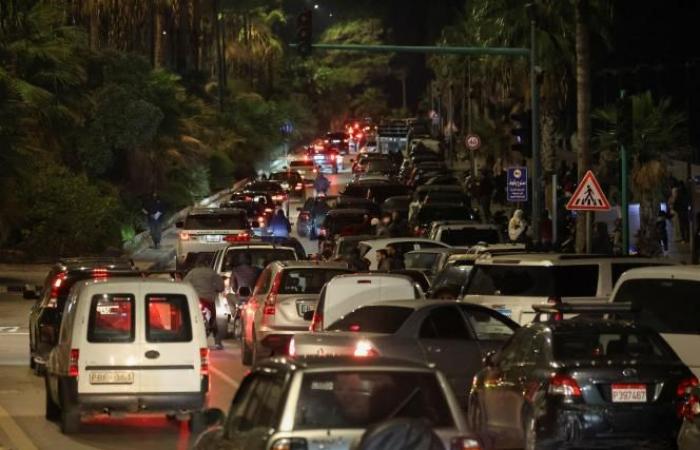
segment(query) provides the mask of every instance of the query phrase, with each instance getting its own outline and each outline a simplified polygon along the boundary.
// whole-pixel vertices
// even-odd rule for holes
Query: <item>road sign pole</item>
[[[595,214],[591,211],[586,211],[586,231],[587,229],[586,238],[586,253],[592,253],[592,236],[591,229],[592,231],[593,214]]]
[[[538,243],[540,239],[540,226],[541,208],[540,201],[541,165],[539,147],[539,107],[540,105],[539,84],[537,80],[536,37],[536,24],[533,18],[531,24],[530,74],[531,91],[532,133],[532,157],[533,161],[531,178],[532,182],[532,215],[531,219],[533,228],[533,239]]]
[[[557,190],[558,182],[557,175],[555,172],[552,176],[552,207],[550,211],[551,216],[552,228],[552,243],[556,243],[558,240],[558,203]]]

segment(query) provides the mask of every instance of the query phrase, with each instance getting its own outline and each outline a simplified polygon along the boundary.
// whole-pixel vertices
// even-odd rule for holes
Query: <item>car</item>
[[[282,188],[286,190],[290,196],[300,197],[304,197],[305,193],[305,186],[302,177],[298,171],[289,169],[278,172],[274,172],[270,174],[269,179],[272,181],[279,182]]]
[[[280,182],[274,181],[258,180],[254,180],[247,183],[242,188],[240,192],[253,194],[258,193],[265,193],[271,196],[274,203],[279,205],[288,199],[288,192],[282,186]]]
[[[358,248],[360,242],[378,238],[372,234],[359,234],[361,235],[342,236],[338,237],[335,242],[333,257],[335,259],[343,258],[349,256],[353,250]]]
[[[640,312],[635,315],[635,319],[655,329],[667,342],[696,375],[700,377],[700,356],[697,351],[700,346],[700,326],[697,319],[698,295],[700,287],[700,266],[659,266],[630,269],[620,276],[610,296],[610,303],[631,302]]]
[[[342,164],[342,157],[337,149],[329,146],[326,146],[321,148],[314,148],[309,151],[309,156],[316,166],[317,168],[334,174],[338,173],[339,168]]]
[[[296,238],[291,236],[287,237],[281,237],[268,235],[266,236],[262,236],[258,238],[260,242],[271,243],[283,247],[288,247],[294,249],[296,255],[296,259],[300,260],[304,260],[308,258],[306,251],[302,243]]]
[[[411,197],[408,195],[403,195],[401,196],[395,196],[387,198],[381,205],[381,210],[383,214],[391,214],[396,211],[402,219],[406,220],[408,219],[409,205],[411,201]]]
[[[686,400],[681,410],[681,414],[683,419],[677,440],[678,450],[695,450],[700,448],[700,387],[695,387]]]
[[[428,185],[450,185],[461,186],[462,182],[454,175],[449,172],[448,173],[437,175],[433,177],[428,179],[425,184]]]
[[[377,269],[377,250],[384,249],[390,246],[395,248],[398,254],[403,255],[410,251],[426,248],[434,248],[438,247],[445,248],[451,247],[446,244],[427,239],[421,238],[404,237],[402,238],[388,238],[363,241],[358,244],[361,256],[370,260],[370,269]]]
[[[349,144],[350,136],[346,133],[341,131],[339,132],[331,132],[327,133],[324,140],[324,144],[330,148],[336,150],[339,154],[343,155],[347,155],[349,152]]]
[[[365,182],[352,182],[347,185],[341,194],[343,196],[366,198],[371,200],[378,204],[382,204],[387,198],[396,196],[407,195],[410,190],[405,186],[396,182],[390,182],[369,181]]]
[[[373,201],[365,198],[358,198],[347,196],[342,196],[337,198],[333,207],[336,209],[363,209],[369,212],[371,217],[379,217],[381,214],[381,209],[379,205]]]
[[[431,193],[453,193],[456,195],[464,195],[464,191],[461,186],[449,185],[423,185],[416,188],[413,194],[413,200],[416,200],[421,203],[424,201],[426,196]]]
[[[333,209],[328,211],[318,232],[319,239],[331,240],[335,240],[336,236],[349,236],[359,234],[368,234],[371,230],[370,220],[372,215],[369,210],[357,208],[347,208],[343,209]]]
[[[362,153],[376,153],[377,151],[377,144],[376,137],[374,136],[369,136],[365,142],[363,146],[360,147],[359,152]]]
[[[305,185],[313,184],[313,181],[317,174],[317,170],[315,164],[310,158],[306,159],[302,158],[303,159],[294,160],[289,162],[289,169],[296,172],[300,174]]]
[[[90,257],[62,258],[52,266],[47,275],[40,293],[33,292],[27,296],[36,300],[29,313],[29,363],[35,374],[42,375],[47,357],[57,341],[67,299],[71,289],[78,281],[93,279],[106,279],[117,276],[122,277],[140,277],[141,273],[130,259],[120,258]]]
[[[338,196],[328,195],[329,196],[308,197],[302,206],[297,208],[299,212],[296,223],[297,233],[302,237],[307,237],[315,239],[328,211],[336,207]]]
[[[187,283],[166,280],[127,278],[111,278],[107,280],[82,281],[73,286],[67,301],[59,339],[47,360],[45,377],[46,419],[59,421],[62,432],[68,434],[80,431],[82,415],[97,413],[118,414],[148,412],[192,417],[189,424],[196,431],[202,424],[201,412],[206,405],[209,386],[209,352],[203,319],[196,291]]]
[[[304,318],[305,312],[315,309],[322,287],[334,276],[350,272],[345,263],[321,263],[309,261],[276,261],[269,264],[261,274],[245,309],[243,315],[243,327],[241,357],[243,365],[253,365],[263,357],[278,354],[286,354],[289,341],[294,334],[308,330],[308,322]]]
[[[414,215],[409,214],[409,221],[412,225],[417,235],[427,236],[431,224],[436,221],[473,221],[478,220],[478,216],[474,210],[470,207],[462,204],[452,203],[422,203],[415,211]]]
[[[300,334],[296,335],[290,347],[296,356],[315,355],[337,356],[342,355],[351,356],[361,352],[376,357],[396,358],[435,365],[446,377],[457,396],[461,405],[466,407],[467,397],[473,376],[483,367],[482,360],[489,351],[499,349],[518,327],[513,321],[490,309],[471,304],[430,300],[401,300],[380,302],[361,307],[347,314],[336,322],[328,324],[325,332]]]
[[[424,198],[423,202],[427,204],[434,203],[451,203],[468,206],[470,205],[469,199],[464,193],[454,192],[431,191]]]
[[[403,255],[406,269],[415,269],[423,272],[430,280],[438,273],[447,262],[451,255],[466,252],[466,249],[440,248],[431,248],[409,251]]]
[[[251,231],[246,211],[242,209],[226,208],[211,208],[197,207],[190,210],[183,221],[178,221],[175,226],[180,229],[177,240],[175,261],[177,270],[183,270],[192,267],[199,253],[208,253],[212,255],[217,250],[224,247],[233,242],[241,242],[250,241]]]
[[[238,199],[225,201],[220,204],[220,208],[239,209],[245,210],[246,214],[250,221],[250,225],[251,229],[262,229],[266,227],[272,215],[273,209],[271,208],[266,208],[264,204],[254,201],[252,197],[242,198],[244,197],[238,197]]]
[[[350,312],[362,306],[379,302],[391,300],[425,298],[421,287],[411,278],[405,275],[371,272],[339,275],[328,281],[321,291],[318,303],[313,311],[306,312],[305,318],[311,320],[310,331],[322,331]]]
[[[522,325],[529,322],[535,317],[531,305],[535,303],[546,303],[606,301],[610,295],[615,282],[627,270],[646,266],[669,265],[669,260],[639,257],[619,257],[583,254],[533,254],[486,255],[476,260],[463,297],[464,301],[481,304],[496,309]]]
[[[231,404],[227,418],[221,410],[207,410],[210,428],[197,438],[193,448],[197,450],[224,450],[315,449],[353,450],[368,428],[389,418],[418,420],[432,428],[446,449],[463,449],[482,450],[478,435],[467,429],[463,415],[444,375],[426,365],[373,357],[370,364],[366,358],[357,357],[324,358],[275,358],[261,362],[243,380]]]
[[[382,161],[391,162],[391,158],[387,154],[377,153],[366,153],[358,155],[357,159],[351,160],[352,165],[351,168],[351,172],[354,174],[360,174],[366,172],[367,167],[370,161]]]
[[[490,244],[496,244],[503,243],[504,239],[500,229],[497,225],[476,223],[472,221],[458,223],[449,223],[431,227],[430,238],[453,246],[468,247],[481,243]]]
[[[368,174],[377,174],[389,176],[395,175],[398,171],[395,165],[392,160],[388,159],[383,159],[375,158],[368,160],[366,165],[364,168],[363,173]]]
[[[624,320],[603,319],[584,314],[574,305],[563,304],[558,308],[544,308],[549,312],[579,312],[577,319],[534,322],[519,329],[499,352],[488,355],[485,359],[485,368],[476,375],[469,396],[469,424],[494,438],[496,447],[524,447],[528,449],[597,448],[672,448],[680,425],[678,412],[690,390],[699,382],[661,337],[650,328]]]

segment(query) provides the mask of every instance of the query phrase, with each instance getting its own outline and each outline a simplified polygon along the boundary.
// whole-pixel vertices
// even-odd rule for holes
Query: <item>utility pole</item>
[[[629,252],[629,208],[628,165],[627,146],[631,139],[631,109],[629,106],[629,100],[626,96],[626,91],[622,88],[619,93],[617,113],[618,137],[618,142],[621,164],[621,203],[622,237],[622,254],[626,256]]]
[[[225,81],[224,76],[224,66],[223,57],[224,59],[222,44],[221,27],[220,20],[221,20],[219,8],[219,0],[212,0],[212,6],[213,23],[215,30],[216,49],[217,57],[218,92],[219,110],[223,112],[224,104],[224,85]]]
[[[532,132],[532,156],[533,162],[531,183],[532,187],[532,206],[531,219],[533,230],[533,239],[538,243],[540,239],[540,234],[541,202],[540,189],[542,185],[541,174],[540,142],[539,122],[540,97],[538,77],[536,35],[536,16],[533,3],[526,6],[530,18],[531,32],[530,67],[531,101],[532,124],[531,128]]]

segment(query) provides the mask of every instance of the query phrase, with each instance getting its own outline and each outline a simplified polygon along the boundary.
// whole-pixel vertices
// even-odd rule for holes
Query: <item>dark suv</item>
[[[119,258],[85,257],[63,259],[56,263],[49,272],[45,280],[42,291],[30,312],[29,319],[30,367],[39,375],[43,372],[44,365],[50,351],[56,344],[63,314],[63,310],[71,288],[76,282],[89,279],[103,279],[116,276],[123,277],[134,277],[142,276],[131,260]]]

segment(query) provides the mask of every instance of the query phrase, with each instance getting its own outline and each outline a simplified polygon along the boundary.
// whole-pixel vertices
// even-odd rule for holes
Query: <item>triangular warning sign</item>
[[[573,195],[566,206],[566,209],[576,211],[606,211],[610,209],[610,205],[597,180],[592,171],[588,170],[582,179]]]

